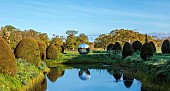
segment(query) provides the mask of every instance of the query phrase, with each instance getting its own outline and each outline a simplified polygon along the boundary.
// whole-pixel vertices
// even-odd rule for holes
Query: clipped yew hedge
[[[12,76],[16,75],[17,71],[17,63],[14,55],[9,45],[5,40],[6,39],[4,39],[0,37],[0,72],[2,73],[6,73]]]
[[[142,43],[139,41],[134,41],[132,44],[132,46],[134,50],[134,52],[139,51],[140,51],[142,47]]]
[[[50,44],[47,49],[46,51],[47,55],[48,60],[49,59],[53,59],[53,60],[57,59],[60,53],[60,49],[59,48],[58,49],[56,45],[52,44]]]
[[[134,52],[132,45],[128,42],[126,42],[123,47],[122,54],[123,59],[124,58],[133,54]]]
[[[40,53],[39,48],[37,41],[33,40],[35,39],[29,38],[24,38],[26,39],[22,39],[18,44],[15,49],[15,54],[16,58],[21,58],[26,59],[26,61],[35,65],[35,66],[39,66],[41,61],[40,57]]]

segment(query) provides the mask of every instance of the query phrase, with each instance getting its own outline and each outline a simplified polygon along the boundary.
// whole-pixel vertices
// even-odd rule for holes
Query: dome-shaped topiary
[[[139,41],[134,41],[132,44],[132,46],[135,52],[138,51],[140,51],[142,46],[142,43]]]
[[[134,51],[132,45],[130,43],[126,42],[123,47],[122,55],[123,57],[124,58],[133,54]]]
[[[47,55],[48,60],[49,59],[53,59],[53,60],[57,59],[60,53],[59,47],[58,49],[54,44],[50,44],[47,49],[46,51]]]
[[[113,50],[122,50],[122,48],[119,42],[116,42],[114,45]]]
[[[162,44],[162,45],[161,49],[162,53],[170,53],[170,44],[169,40],[164,40]]]
[[[0,37],[0,72],[2,73],[6,73],[13,76],[16,75],[17,69],[17,65],[15,57],[9,45],[4,39]]]
[[[40,53],[39,49],[38,44],[34,39],[28,38],[24,38],[26,39],[22,39],[18,44],[15,49],[15,54],[16,58],[21,58],[26,59],[26,61],[31,63],[35,65],[35,66],[39,66],[41,61],[40,57]]]
[[[38,41],[38,44],[40,52],[40,56],[41,60],[46,60],[46,44],[44,42]]]
[[[109,50],[113,50],[114,45],[115,44],[111,43],[107,46],[107,52]]]
[[[147,60],[152,57],[153,57],[153,52],[154,54],[153,48],[151,44],[152,43],[144,43],[142,46],[140,54],[140,57],[145,60]]]
[[[150,41],[149,44],[150,42],[153,48],[153,51],[156,52],[156,48],[154,42]]]

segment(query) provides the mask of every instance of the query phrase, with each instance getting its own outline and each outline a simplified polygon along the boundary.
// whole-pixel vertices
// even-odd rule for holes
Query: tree
[[[78,31],[73,30],[70,30],[66,31],[66,34],[69,35],[74,35],[78,33]]]
[[[67,48],[74,50],[76,46],[76,37],[72,34],[67,36],[66,44]]]
[[[76,42],[76,46],[79,47],[77,46],[83,43],[88,44],[90,44],[88,40],[88,36],[87,36],[83,33],[79,33],[81,34],[77,37]]]

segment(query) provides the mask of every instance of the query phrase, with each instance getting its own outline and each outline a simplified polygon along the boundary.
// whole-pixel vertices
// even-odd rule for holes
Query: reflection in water
[[[54,82],[59,78],[57,77],[62,77],[64,75],[64,71],[61,70],[57,68],[50,68],[50,71],[47,75],[47,76],[50,80],[50,81]]]
[[[90,79],[90,71],[87,69],[81,69],[78,74],[80,79],[82,80],[86,80]]]
[[[114,79],[115,77],[115,82],[117,82],[121,79],[122,75],[122,71],[121,70],[113,69],[109,69],[108,71],[112,76],[113,74]]]
[[[46,91],[47,87],[47,80],[45,76],[45,79],[42,81],[41,86],[41,91]]]
[[[134,79],[133,77],[129,76],[123,75],[123,79],[124,85],[128,88],[130,88],[133,83]]]

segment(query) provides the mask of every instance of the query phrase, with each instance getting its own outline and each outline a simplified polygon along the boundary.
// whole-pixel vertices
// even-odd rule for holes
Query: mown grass
[[[30,88],[27,86],[33,86],[34,83],[30,83],[31,80],[34,80],[32,79],[37,80],[35,79],[33,79],[39,77],[41,75],[42,78],[43,71],[46,69],[46,64],[43,62],[42,62],[40,67],[39,68],[35,66],[34,65],[27,62],[23,59],[18,59],[17,62],[17,72],[16,76],[8,76],[10,75],[0,73],[0,91],[22,91],[22,90],[24,91],[25,88]],[[36,81],[31,81],[34,82]]]

